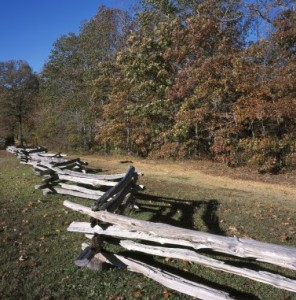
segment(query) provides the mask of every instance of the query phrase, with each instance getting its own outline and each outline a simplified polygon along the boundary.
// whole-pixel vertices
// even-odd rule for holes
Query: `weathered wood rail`
[[[198,252],[203,249],[208,249],[214,254],[222,253],[251,261],[257,261],[271,264],[296,271],[296,248],[288,247],[260,242],[256,240],[221,236],[203,232],[181,228],[165,224],[133,219],[124,215],[134,204],[134,196],[138,190],[144,187],[137,184],[139,175],[133,166],[129,167],[126,173],[114,174],[101,174],[90,168],[86,168],[87,164],[79,159],[68,159],[60,153],[50,155],[44,147],[25,149],[9,147],[7,151],[14,153],[20,158],[22,163],[32,165],[36,174],[43,177],[43,182],[34,188],[43,190],[44,194],[50,194],[55,193],[89,199],[93,201],[92,208],[68,201],[63,201],[66,207],[90,217],[90,222],[72,222],[67,231],[82,233],[92,242],[82,244],[82,251],[75,261],[77,266],[99,270],[102,263],[106,263],[135,272],[140,273],[154,280],[167,287],[200,299],[233,299],[229,293],[222,291],[188,280],[134,259],[111,253],[106,253],[103,249],[104,241],[108,236],[119,240],[119,245],[125,250],[134,251],[156,256],[185,260],[213,269],[233,274],[289,291],[296,292],[296,281],[278,274],[235,266]]]
[[[47,152],[47,148],[43,147],[44,146],[31,148],[20,147],[12,146],[8,146],[7,148],[6,146],[6,151],[7,151],[14,154],[18,156],[20,154],[24,154],[26,155],[34,153],[45,153]]]
[[[36,189],[42,189],[44,194],[56,194],[69,195],[77,197],[89,199],[94,201],[94,206],[97,209],[107,209],[114,212],[121,206],[126,209],[135,191],[143,187],[137,185],[138,174],[133,166],[129,167],[126,173],[114,174],[100,174],[94,169],[86,167],[89,164],[80,160],[80,158],[68,159],[65,154],[57,153],[47,153],[46,147],[26,148],[10,147],[6,150],[15,154],[20,158],[22,164],[32,165],[36,175],[43,177],[42,183],[35,186]]]
[[[264,271],[257,271],[250,269],[229,265],[222,261],[199,254],[195,251],[202,249],[209,249],[218,253],[222,253],[250,260],[255,260],[268,263],[293,270],[296,270],[296,249],[294,248],[260,242],[252,239],[243,239],[235,237],[226,237],[193,230],[184,229],[165,224],[134,219],[121,215],[113,214],[107,211],[95,211],[85,206],[73,203],[65,200],[64,205],[73,210],[89,216],[109,225],[102,227],[97,224],[94,226],[87,222],[74,222],[68,227],[68,231],[83,233],[90,238],[97,235],[104,236],[109,236],[120,239],[125,239],[120,241],[120,245],[124,248],[131,251],[136,251],[148,254],[185,260],[197,263],[210,268],[234,274],[290,291],[296,292],[296,281],[277,274]],[[143,264],[114,254],[107,254],[101,251],[91,256],[89,254],[89,259],[84,261],[84,265],[93,268],[103,262],[110,263],[118,267],[123,267],[143,274],[149,277],[150,271],[154,274],[152,278],[166,286],[186,294],[203,299],[230,299],[229,295],[217,290],[210,289],[210,297],[208,287],[194,284],[196,283],[182,281],[182,288],[179,286],[181,278],[175,278],[173,274],[165,273]],[[139,243],[131,240],[141,240],[143,241],[170,245],[170,247],[162,247]],[[172,247],[172,245],[180,246],[195,249],[193,250]],[[83,249],[93,249],[92,246],[84,244]],[[169,275],[170,280],[166,281]]]

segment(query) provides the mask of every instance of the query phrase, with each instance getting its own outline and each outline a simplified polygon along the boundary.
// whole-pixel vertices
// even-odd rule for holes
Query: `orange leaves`
[[[169,292],[166,288],[163,293],[164,298],[168,299],[169,298],[173,295],[171,294],[173,293]]]
[[[132,297],[135,299],[141,299],[145,296],[144,295],[143,291],[142,291],[138,289],[139,290],[135,290],[132,294]],[[166,289],[164,289],[163,293],[163,297],[166,299],[170,298],[174,295],[171,292]]]
[[[283,233],[282,235],[281,233],[280,239],[282,242],[287,241],[288,241],[292,238],[285,233]]]
[[[232,235],[239,235],[240,233],[236,227],[234,226],[229,226],[228,229]]]
[[[284,222],[283,221],[282,225],[287,226],[291,225],[290,224],[290,222],[288,221]]]
[[[147,1],[158,5],[147,6],[143,18],[139,18],[135,28],[124,36],[125,46],[113,51],[114,60],[106,57],[96,62],[87,50],[99,51],[100,47],[94,50],[91,44],[96,41],[88,26],[99,21],[100,14],[104,23],[106,10],[102,10],[92,21],[87,22],[78,36],[85,39],[86,45],[77,44],[73,35],[58,41],[54,49],[58,53],[52,56],[45,68],[47,79],[46,91],[49,98],[64,99],[58,103],[64,120],[73,120],[72,110],[73,102],[77,104],[76,122],[67,121],[65,125],[59,123],[60,111],[53,114],[50,105],[46,108],[49,113],[44,116],[39,126],[46,137],[50,136],[68,146],[82,148],[88,145],[107,152],[136,154],[145,157],[149,156],[164,158],[203,157],[223,162],[233,167],[247,164],[260,167],[260,171],[279,170],[293,164],[289,157],[294,155],[296,107],[295,98],[295,12],[288,8],[283,11],[279,4],[274,4],[278,7],[273,34],[250,44],[244,38],[249,35],[242,34],[242,22],[249,23],[248,17],[232,22],[221,22],[222,15],[227,20],[227,14],[240,16],[245,13],[239,7],[235,8],[229,3],[211,0],[198,2],[184,10],[185,5],[177,6],[178,1],[171,1],[179,8],[171,12],[170,18],[159,18],[162,13],[158,1]],[[66,66],[61,65],[60,58],[65,56],[63,49],[72,52],[75,44],[84,56],[81,58],[76,50],[75,54],[83,63],[85,58],[92,64],[88,74],[84,74],[83,64],[76,66],[69,55],[66,60]],[[74,102],[73,95],[67,93],[67,89],[56,90],[54,83],[73,87],[78,103]],[[60,68],[60,72],[52,68],[54,61]],[[116,34],[108,25],[105,32]],[[273,143],[279,145],[284,141],[286,146],[273,147]],[[119,21],[117,13],[114,13],[114,21]],[[85,132],[79,129],[83,123]],[[51,125],[46,129],[42,123]]]

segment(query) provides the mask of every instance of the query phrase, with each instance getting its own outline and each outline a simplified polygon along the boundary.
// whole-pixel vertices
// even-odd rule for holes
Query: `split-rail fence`
[[[32,165],[36,174],[43,177],[42,183],[34,188],[42,189],[44,194],[51,194],[55,193],[83,198],[92,200],[92,205],[89,207],[66,200],[63,204],[68,208],[89,216],[91,222],[72,222],[67,231],[82,233],[91,241],[81,245],[82,251],[74,263],[78,266],[99,270],[102,263],[106,263],[135,272],[140,273],[152,279],[169,288],[200,299],[233,299],[229,293],[198,283],[194,282],[152,266],[139,260],[104,251],[104,241],[106,237],[112,237],[119,240],[120,246],[129,251],[135,251],[155,256],[185,260],[217,270],[241,276],[285,290],[296,292],[296,280],[291,279],[271,272],[249,269],[232,265],[205,255],[199,250],[207,249],[215,253],[222,253],[252,261],[259,261],[296,271],[296,248],[266,243],[250,239],[221,236],[199,231],[180,228],[166,224],[146,221],[131,218],[126,215],[135,205],[134,200],[137,192],[145,188],[137,183],[140,174],[131,165],[125,173],[117,174],[103,174],[92,168],[78,158],[74,159],[67,159],[65,153],[49,154],[46,148],[42,147],[27,149],[8,146],[7,151],[14,153],[19,157],[22,163]]]

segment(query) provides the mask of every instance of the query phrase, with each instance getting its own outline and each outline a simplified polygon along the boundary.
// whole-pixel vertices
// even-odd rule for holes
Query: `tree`
[[[80,148],[88,151],[95,143],[95,129],[101,118],[101,107],[103,103],[100,97],[101,93],[95,88],[94,80],[98,78],[103,71],[100,66],[104,63],[114,59],[117,47],[119,47],[128,19],[127,13],[115,9],[111,9],[101,6],[95,16],[82,25],[79,34],[69,33],[71,34],[61,36],[55,43],[48,61],[44,67],[41,76],[41,89],[44,106],[44,117],[49,119],[51,125],[46,128],[40,124],[43,130],[38,133],[40,137],[49,138],[62,141],[63,146],[66,145],[73,148]]]
[[[32,71],[31,67],[24,61],[18,61],[10,60],[12,61],[0,62],[0,83],[1,125],[9,136],[16,136],[15,128],[17,123],[17,132],[18,141],[22,146],[24,141],[23,134],[23,128],[24,122],[30,115],[30,114],[34,108],[35,102],[35,98],[38,93],[39,82],[37,76]]]
[[[171,112],[171,108],[166,98],[166,93],[169,87],[172,83],[172,71],[170,63],[163,56],[170,44],[171,36],[174,27],[179,25],[178,21],[173,15],[167,15],[160,11],[143,10],[134,21],[134,26],[127,39],[126,45],[118,52],[112,82],[118,83],[111,86],[111,91],[108,97],[108,101],[103,108],[104,114],[106,118],[101,130],[97,138],[102,138],[106,142],[111,131],[115,134],[111,137],[116,140],[116,145],[109,143],[111,150],[122,151],[126,151],[143,156],[147,156],[154,148],[158,148],[158,145],[163,143],[163,134],[170,125],[173,120]],[[119,109],[120,107],[125,108],[118,112],[113,108]]]
[[[231,105],[236,101],[237,97],[235,90],[235,75],[232,71],[233,67],[233,60],[240,52],[242,48],[242,38],[240,12],[240,6],[238,2],[228,1],[213,1],[209,0],[196,3],[195,9],[188,13],[183,22],[183,26],[174,30],[172,44],[165,56],[171,63],[176,71],[174,84],[168,92],[168,98],[176,110],[174,124],[167,133],[167,142],[159,153],[164,151],[165,155],[193,157],[199,156],[213,157],[213,151],[221,139],[228,131],[233,122],[231,111]]]
[[[47,122],[40,126],[45,137],[57,138],[71,147],[89,149],[94,146],[98,149],[155,157],[204,157],[224,162],[231,166],[258,164],[261,170],[278,170],[292,164],[295,159],[295,106],[295,27],[295,13],[290,0],[249,0],[140,0],[137,12],[131,22],[127,12],[101,7],[96,16],[83,24],[79,33],[62,36],[55,44],[52,53],[42,73],[42,105],[40,110]],[[256,25],[268,24],[267,29],[263,28],[255,34]]]
[[[41,84],[40,89],[43,105],[41,108],[43,115],[39,120],[39,130],[37,134],[40,140],[49,140],[60,147],[64,145],[70,145],[74,147],[83,147],[87,140],[87,137],[81,134],[85,128],[85,122],[86,118],[84,117],[87,113],[86,105],[89,93],[87,89],[87,84],[83,81],[84,72],[83,59],[81,55],[79,37],[73,33],[61,36],[55,43],[48,61],[43,68],[41,75]],[[47,119],[46,123],[41,122],[42,119]]]
[[[262,172],[270,171],[274,172],[278,172],[282,169],[293,165],[293,161],[295,161],[296,103],[296,82],[295,78],[296,66],[296,35],[295,10],[291,9],[287,9],[282,11],[273,22],[275,30],[268,39],[264,39],[247,49],[244,58],[240,59],[238,64],[235,69],[238,75],[238,79],[237,89],[241,95],[237,103],[233,106],[233,110],[236,117],[237,130],[239,134],[239,138],[235,144],[241,149],[241,152],[244,156],[244,161],[250,163],[259,165]]]

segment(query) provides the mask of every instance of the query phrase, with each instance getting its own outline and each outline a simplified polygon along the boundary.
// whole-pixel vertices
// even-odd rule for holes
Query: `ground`
[[[146,160],[128,157],[100,156],[82,156],[83,160],[87,161],[92,165],[103,168],[111,172],[121,171],[125,169],[123,162],[128,165],[130,160],[135,165],[138,171],[144,173],[145,177],[141,178],[141,182],[145,182],[150,180],[165,181],[164,188],[173,193],[177,192],[174,187],[176,183],[181,188],[184,184],[184,189],[180,192],[185,195],[191,192],[201,190],[211,190],[213,195],[220,197],[232,195],[242,199],[258,199],[280,203],[287,202],[287,205],[296,208],[296,172],[290,172],[278,175],[260,174],[255,169],[245,168],[239,168],[233,169],[219,163],[215,163],[207,161],[192,161],[188,160],[182,161]]]
[[[0,230],[1,240],[0,265],[2,280],[0,284],[0,293],[3,299],[162,299],[192,299],[173,291],[169,291],[140,275],[120,270],[109,268],[98,274],[77,267],[72,263],[79,253],[79,246],[84,239],[83,235],[67,232],[66,228],[73,221],[83,221],[89,218],[69,211],[62,206],[62,202],[70,197],[56,196],[43,196],[40,190],[34,191],[34,185],[40,183],[41,179],[34,175],[30,167],[21,165],[16,158],[4,151],[0,151]],[[144,160],[132,157],[87,155],[80,158],[89,162],[90,166],[100,168],[109,173],[125,171],[132,160],[138,172],[145,173],[138,179],[147,189],[137,195],[137,202],[141,210],[130,215],[133,217],[229,236],[252,238],[262,241],[296,247],[296,197],[295,172],[277,175],[259,174],[254,170],[245,168],[231,169],[221,164],[203,161],[170,161]],[[167,260],[155,257],[148,262],[176,273],[181,272],[184,277],[227,291],[239,299],[274,299],[289,300],[296,299],[295,294],[275,288],[233,275],[227,274],[177,260]],[[292,279],[296,279],[296,272],[286,270],[266,264],[248,262],[226,256],[206,254],[241,266],[277,272]],[[121,250],[109,244],[106,248],[121,252]],[[118,285],[114,289],[114,281]],[[132,256],[138,258],[138,253]],[[141,258],[148,260],[145,255]]]

